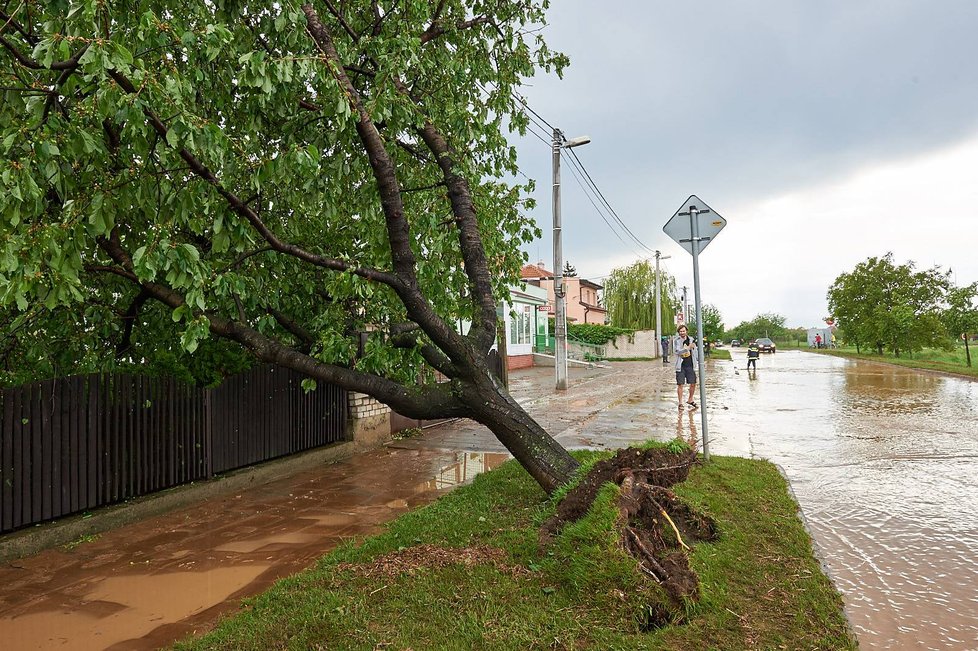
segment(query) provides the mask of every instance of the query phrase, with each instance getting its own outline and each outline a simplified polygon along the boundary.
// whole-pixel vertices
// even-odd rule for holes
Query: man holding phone
[[[687,406],[691,409],[698,408],[693,399],[697,380],[693,361],[696,351],[696,342],[689,337],[686,325],[679,325],[677,336],[673,339],[673,350],[676,361],[676,373],[678,405],[681,410],[683,403],[682,393],[684,384],[688,387]]]

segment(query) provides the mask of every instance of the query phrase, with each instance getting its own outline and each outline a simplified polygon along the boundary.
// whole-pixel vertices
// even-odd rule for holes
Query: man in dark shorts
[[[693,399],[697,380],[693,362],[696,351],[696,343],[688,336],[688,329],[684,324],[678,327],[678,334],[673,340],[673,350],[676,361],[676,371],[678,406],[681,410],[683,403],[683,385],[688,386],[687,406],[694,410],[697,406]]]

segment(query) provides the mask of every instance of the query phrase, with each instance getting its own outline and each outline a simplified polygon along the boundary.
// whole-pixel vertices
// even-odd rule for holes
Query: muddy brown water
[[[791,350],[762,356],[758,372],[748,375],[735,349],[735,362],[717,362],[707,382],[710,398],[708,417],[712,453],[764,457],[784,467],[831,577],[845,598],[846,610],[863,649],[978,649],[978,382],[878,364],[859,362]]]
[[[56,548],[0,566],[0,651],[54,650],[89,651],[132,651],[157,649],[187,635],[210,629],[221,615],[233,611],[242,598],[259,593],[280,578],[307,567],[345,539],[376,534],[385,523],[508,459],[508,455],[496,453],[455,453],[383,448],[339,463],[120,528],[73,549]]]

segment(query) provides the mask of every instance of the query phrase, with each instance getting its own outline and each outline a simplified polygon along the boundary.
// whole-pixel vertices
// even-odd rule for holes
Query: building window
[[[532,307],[529,305],[515,305],[511,313],[510,332],[510,343],[515,345],[532,343],[531,314]]]

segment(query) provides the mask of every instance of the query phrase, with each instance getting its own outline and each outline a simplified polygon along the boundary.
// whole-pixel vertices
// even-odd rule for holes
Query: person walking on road
[[[748,347],[747,354],[747,371],[756,370],[756,363],[759,357],[759,348],[756,342],[751,342]]]
[[[676,361],[676,371],[678,406],[681,410],[683,403],[683,385],[688,386],[687,406],[691,409],[698,408],[693,399],[697,380],[693,363],[693,359],[696,349],[696,343],[688,336],[688,328],[684,325],[679,325],[677,336],[673,340],[673,350]]]

